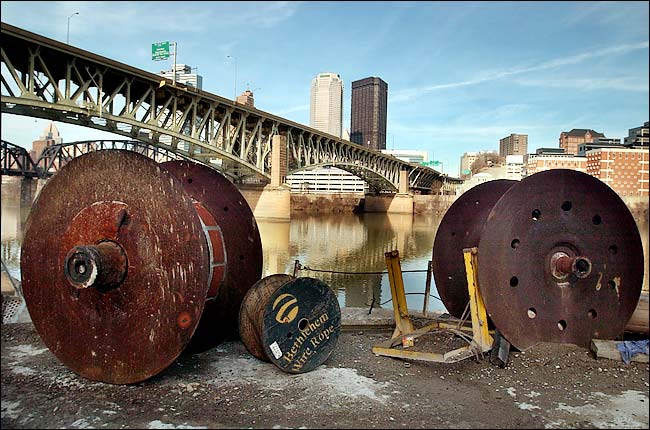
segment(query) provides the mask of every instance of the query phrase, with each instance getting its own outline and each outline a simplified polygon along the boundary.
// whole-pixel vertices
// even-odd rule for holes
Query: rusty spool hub
[[[480,235],[478,258],[478,279],[485,306],[492,321],[510,343],[522,350],[541,342],[571,343],[588,348],[592,338],[613,339],[622,333],[638,302],[643,281],[643,254],[640,236],[634,219],[624,202],[612,189],[598,179],[580,172],[569,170],[549,170],[532,175],[506,191],[492,209]]]
[[[460,196],[448,209],[442,219],[435,236],[432,259],[433,263],[433,271],[436,287],[442,301],[449,313],[457,318],[461,318],[469,300],[466,272],[463,254],[463,249],[478,246],[483,227],[491,210],[504,193],[512,187],[517,182],[512,180],[494,180],[475,186]]]
[[[181,181],[167,169],[142,155],[127,151],[112,150],[89,153],[72,160],[47,182],[34,205],[27,221],[21,254],[21,273],[24,296],[32,321],[45,344],[68,368],[89,379],[118,384],[136,383],[155,375],[171,364],[186,347],[206,314],[206,303],[242,296],[246,293],[224,294],[232,286],[224,283],[229,275],[230,245],[222,230],[232,224],[219,224],[210,203],[195,199],[186,191]],[[261,262],[258,267],[251,267],[251,273],[261,273]],[[215,335],[202,342],[216,342],[220,335]],[[223,327],[232,328],[232,322],[225,318]],[[249,289],[250,285],[237,285],[240,290]],[[229,302],[226,306],[239,306],[239,302]]]
[[[257,282],[248,292],[241,306],[239,325],[241,339],[250,353],[260,360],[269,361],[287,373],[303,373],[311,371],[327,360],[337,343],[341,325],[341,314],[337,298],[328,285],[317,279],[306,277],[295,278],[283,273],[266,277]]]

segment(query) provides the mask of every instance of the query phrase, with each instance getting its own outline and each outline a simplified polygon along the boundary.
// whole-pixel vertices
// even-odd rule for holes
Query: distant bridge
[[[92,128],[121,135],[178,153],[216,167],[237,182],[260,181],[265,184],[271,181],[272,147],[277,146],[281,157],[273,168],[279,170],[280,177],[314,165],[336,166],[364,179],[374,191],[394,191],[400,188],[400,177],[408,179],[408,188],[428,192],[463,182],[457,178],[450,178],[429,167],[412,164],[260,110],[244,106],[231,100],[166,79],[154,74],[30,32],[1,22],[2,42],[1,51],[2,71],[1,112],[48,119]]]
[[[170,150],[164,147],[160,147],[136,140],[95,140],[81,141],[47,146],[43,151],[38,160],[33,161],[26,149],[7,141],[3,140],[0,155],[2,170],[2,175],[13,176],[20,176],[45,179],[51,176],[72,159],[86,153],[99,150],[118,149],[136,152],[146,156],[159,163],[168,161],[189,158],[184,155]]]

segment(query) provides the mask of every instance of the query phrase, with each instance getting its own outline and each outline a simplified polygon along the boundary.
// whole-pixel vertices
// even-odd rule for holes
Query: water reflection
[[[293,273],[296,259],[303,266],[322,271],[301,270],[296,275],[314,277],[322,280],[336,291],[341,306],[366,307],[374,303],[390,309],[390,288],[387,275],[380,273],[386,270],[384,252],[399,250],[402,270],[426,270],[428,262],[431,258],[433,241],[441,218],[424,215],[384,214],[372,213],[356,215],[352,214],[339,214],[311,216],[306,214],[294,213],[290,222],[275,222],[258,220],[264,254],[264,276],[277,273]],[[404,282],[409,308],[419,310],[423,308],[426,272],[416,273],[404,273]],[[429,310],[445,310],[440,301],[430,300]],[[333,272],[365,272],[370,274],[342,274]],[[431,294],[437,295],[434,285]]]
[[[22,178],[2,176],[1,213],[1,254],[2,260],[6,264],[10,274],[16,279],[20,279],[20,251],[25,223],[31,208],[32,201],[36,184],[36,180],[20,180]]]
[[[296,259],[304,266],[319,270],[345,272],[373,272],[374,274],[353,275],[300,270],[296,276],[309,276],[323,280],[336,292],[341,306],[368,307],[372,302],[376,306],[391,308],[390,291],[386,269],[384,253],[397,249],[400,254],[402,270],[426,270],[440,218],[425,215],[379,214],[339,214],[311,216],[295,212],[290,222],[283,222],[258,220],[264,255],[263,276],[279,273],[293,274]],[[25,223],[30,210],[36,181],[26,181],[11,177],[2,177],[2,257],[13,277],[20,279],[20,251]],[[404,284],[407,293],[419,293],[406,295],[410,309],[423,310],[426,273],[416,273],[404,273]],[[431,298],[428,310],[444,310],[444,306],[437,300]],[[431,294],[438,295],[432,285]]]

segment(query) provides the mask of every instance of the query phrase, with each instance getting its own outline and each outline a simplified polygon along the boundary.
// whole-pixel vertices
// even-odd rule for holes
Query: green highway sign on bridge
[[[170,54],[169,46],[169,42],[161,42],[157,43],[152,43],[152,60],[164,60],[169,58]]]

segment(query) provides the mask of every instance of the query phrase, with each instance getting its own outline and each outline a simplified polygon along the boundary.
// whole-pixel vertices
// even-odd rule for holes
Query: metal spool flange
[[[273,275],[263,279],[252,288],[242,305],[240,328],[241,336],[247,348],[254,356],[265,361],[270,361],[282,370],[289,373],[303,373],[311,371],[327,360],[337,343],[341,325],[341,315],[337,298],[328,285],[317,279],[306,277],[286,279],[287,275]]]
[[[511,180],[494,180],[475,186],[460,196],[447,210],[438,228],[434,243],[432,260],[435,285],[442,301],[449,313],[456,318],[461,318],[469,299],[466,272],[463,254],[465,248],[477,247],[479,242],[481,233],[488,216],[493,207],[503,194],[518,182]]]
[[[211,286],[200,323],[188,347],[189,351],[200,351],[215,346],[225,338],[236,336],[238,328],[238,313],[244,297],[248,291],[261,277],[263,261],[263,253],[259,231],[252,211],[239,190],[224,176],[213,169],[190,161],[169,161],[161,164],[182,183],[184,189],[195,202],[195,207],[201,217],[210,247],[212,274]]]
[[[643,254],[640,236],[635,221],[626,205],[612,189],[598,179],[586,174],[571,170],[549,170],[529,176],[506,192],[492,209],[480,237],[478,260],[478,280],[487,311],[494,324],[511,344],[523,350],[539,342],[571,343],[588,348],[592,338],[613,339],[622,333],[639,300],[643,275]]]
[[[23,291],[31,318],[42,340],[58,359],[75,372],[89,379],[118,384],[136,383],[155,375],[173,362],[188,344],[203,312],[208,290],[208,249],[199,217],[190,198],[177,178],[151,160],[134,152],[112,150],[89,153],[72,160],[48,181],[34,204],[27,221],[21,254],[21,271]]]
[[[275,274],[263,278],[256,283],[247,293],[242,302],[239,314],[239,331],[240,337],[245,346],[250,353],[257,358],[263,361],[270,361],[266,354],[265,349],[261,338],[263,327],[264,315],[266,304],[273,293],[284,284],[296,278],[292,276],[284,274]]]

